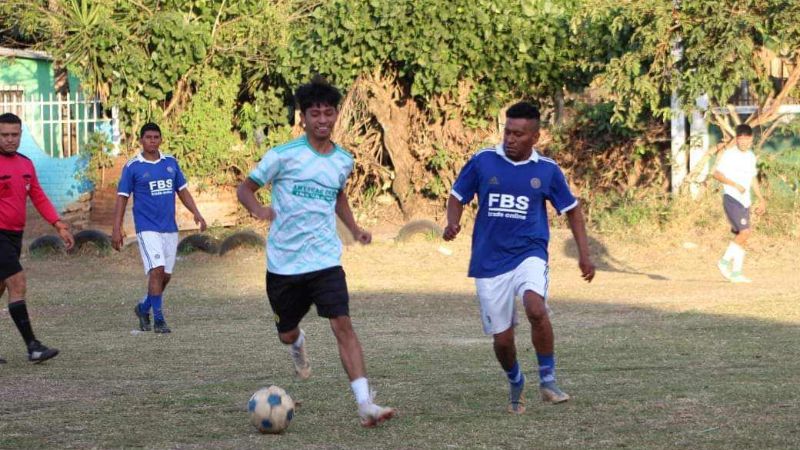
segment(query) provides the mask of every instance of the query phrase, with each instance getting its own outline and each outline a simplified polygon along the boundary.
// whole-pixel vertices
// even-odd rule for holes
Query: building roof
[[[24,49],[16,49],[4,47],[0,47],[0,57],[7,57],[20,58],[52,61],[53,57],[46,52],[34,50]]]

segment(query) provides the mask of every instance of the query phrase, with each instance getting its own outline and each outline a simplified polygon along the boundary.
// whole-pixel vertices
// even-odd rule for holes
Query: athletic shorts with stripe
[[[513,270],[490,278],[476,278],[475,281],[484,333],[488,335],[498,334],[518,324],[515,298],[522,298],[525,291],[530,290],[541,296],[546,300],[549,281],[549,269],[547,264],[543,259],[536,257],[528,257]]]
[[[137,233],[137,240],[144,267],[145,274],[148,274],[154,268],[163,266],[165,273],[171,274],[175,265],[178,242],[178,232],[163,233],[152,231],[144,231]]]

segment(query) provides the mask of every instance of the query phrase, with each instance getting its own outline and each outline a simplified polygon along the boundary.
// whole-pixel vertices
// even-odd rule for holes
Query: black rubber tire
[[[202,233],[200,234],[194,234],[187,236],[180,241],[177,248],[178,254],[186,254],[198,250],[211,254],[217,254],[220,250],[220,241],[216,238],[207,234]]]
[[[442,236],[443,230],[439,225],[432,221],[428,220],[415,220],[406,224],[400,229],[396,238],[396,241],[403,242],[408,240],[415,235],[422,234],[432,235],[438,238]]]
[[[30,254],[61,253],[65,253],[65,246],[63,241],[58,235],[45,235],[36,239],[30,244],[28,249]]]
[[[74,253],[78,251],[88,243],[93,243],[100,251],[106,251],[111,249],[111,237],[102,231],[91,229],[87,229],[74,234],[75,244],[70,253]]]
[[[220,246],[219,253],[220,255],[224,255],[234,249],[243,246],[259,247],[263,248],[266,244],[264,237],[250,230],[238,232],[231,235],[224,240]]]

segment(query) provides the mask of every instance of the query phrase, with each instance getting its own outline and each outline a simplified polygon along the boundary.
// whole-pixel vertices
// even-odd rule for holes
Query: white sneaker
[[[359,404],[359,414],[362,426],[364,427],[371,428],[395,417],[397,413],[396,409],[387,407],[382,407],[375,404],[371,401],[367,403]]]
[[[570,396],[559,389],[554,380],[546,383],[540,385],[540,390],[541,396],[543,401],[547,403],[556,404],[567,402],[570,398]]]
[[[730,281],[732,273],[731,266],[731,262],[723,259],[720,259],[717,264],[717,266],[720,272],[725,279]]]
[[[736,273],[731,275],[730,280],[733,283],[752,283],[751,279],[746,277],[740,273]]]
[[[299,350],[290,345],[289,348],[289,352],[292,359],[296,375],[300,379],[304,380],[309,378],[311,374],[310,363],[305,350],[305,345],[303,344]]]

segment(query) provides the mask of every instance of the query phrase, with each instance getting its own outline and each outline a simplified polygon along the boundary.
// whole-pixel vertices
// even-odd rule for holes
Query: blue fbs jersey
[[[516,162],[506,156],[503,148],[500,144],[496,147],[481,150],[465,165],[452,188],[451,194],[463,204],[468,204],[477,193],[479,204],[478,215],[473,232],[471,257],[468,276],[476,278],[489,278],[512,271],[527,257],[537,257],[548,261],[549,228],[545,202],[549,201],[560,215],[577,206],[578,202],[571,192],[562,171],[553,160],[541,156],[534,150],[528,160]]]
[[[165,233],[178,231],[175,215],[175,193],[187,187],[186,180],[175,158],[162,153],[158,161],[148,161],[140,154],[128,161],[122,172],[121,178],[118,186],[118,195],[129,197],[132,193],[134,198],[133,215],[135,226],[137,232],[152,231]]]

